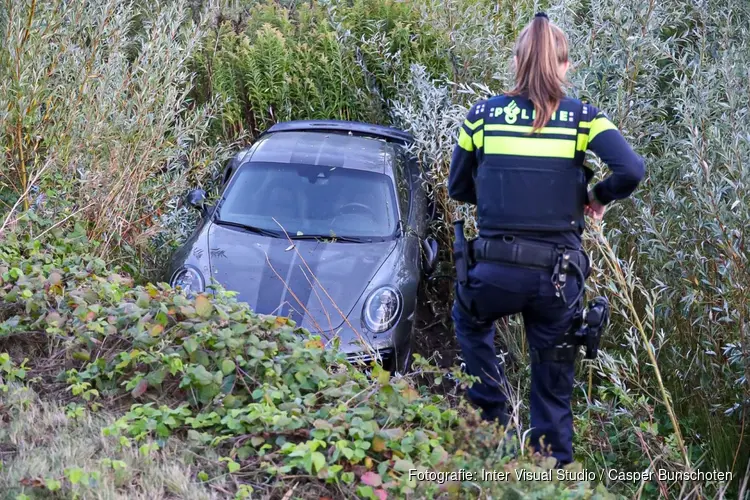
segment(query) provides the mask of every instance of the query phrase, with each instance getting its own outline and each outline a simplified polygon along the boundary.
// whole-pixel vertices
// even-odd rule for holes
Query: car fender
[[[414,258],[409,248],[411,247],[409,237],[402,237],[389,256],[383,263],[364,290],[353,310],[350,314],[361,328],[366,329],[361,316],[366,301],[372,292],[384,286],[393,286],[400,293],[402,300],[402,308],[396,324],[391,330],[378,334],[371,334],[377,337],[384,337],[392,334],[394,329],[406,321],[410,321],[415,309],[420,276],[418,266],[414,266]]]
[[[211,285],[210,258],[210,252],[208,246],[208,233],[212,225],[212,221],[204,221],[174,254],[167,278],[171,285],[171,280],[175,273],[181,268],[188,265],[198,269],[203,276],[206,286]]]

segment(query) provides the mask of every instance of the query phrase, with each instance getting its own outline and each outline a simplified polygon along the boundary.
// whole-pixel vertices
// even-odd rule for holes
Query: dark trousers
[[[485,419],[497,419],[503,424],[508,423],[507,383],[503,369],[497,359],[494,344],[494,321],[511,314],[521,313],[530,349],[541,349],[552,347],[561,335],[570,330],[577,308],[568,309],[559,297],[555,296],[556,291],[551,281],[551,271],[521,267],[495,262],[478,262],[470,268],[466,285],[457,285],[452,315],[457,337],[468,373],[482,379],[468,390],[468,398],[481,408]],[[539,451],[550,451],[562,466],[573,461],[573,423],[571,400],[574,382],[574,362],[532,362],[530,399],[531,415],[531,444]],[[578,280],[572,275],[568,275],[567,285],[562,290],[569,304],[574,300],[579,290]],[[587,278],[591,269],[588,265],[582,270]]]

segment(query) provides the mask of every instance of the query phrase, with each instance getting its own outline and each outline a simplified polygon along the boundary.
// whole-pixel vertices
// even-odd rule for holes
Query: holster
[[[454,243],[453,247],[454,257],[454,261],[456,268],[456,277],[457,283],[463,286],[468,282],[468,272],[470,264],[469,260],[470,256],[470,252],[469,243],[466,239],[464,233],[464,222],[462,219],[454,222]]]
[[[584,323],[584,327],[577,332],[580,344],[587,346],[585,359],[595,359],[597,355],[602,333],[609,321],[609,316],[610,312],[609,303],[605,297],[600,296],[593,299],[588,308]]]
[[[605,297],[600,296],[593,299],[588,305],[585,318],[577,317],[570,333],[565,334],[563,338],[552,347],[538,350],[532,348],[531,359],[533,363],[546,362],[574,362],[578,354],[578,350],[581,345],[586,347],[585,359],[596,359],[602,334],[609,321],[610,310],[609,303]]]

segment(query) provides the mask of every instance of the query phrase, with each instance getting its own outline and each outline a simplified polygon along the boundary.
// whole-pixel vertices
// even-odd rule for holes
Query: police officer
[[[574,380],[574,363],[578,347],[565,342],[581,314],[584,283],[590,272],[590,263],[582,247],[585,214],[599,220],[610,202],[630,196],[644,176],[644,163],[601,110],[566,95],[562,89],[569,66],[567,36],[542,13],[538,13],[520,35],[514,49],[515,87],[511,92],[474,103],[461,127],[450,169],[448,192],[452,199],[477,206],[478,237],[462,248],[463,229],[457,230],[456,260],[458,278],[452,315],[467,372],[482,379],[468,390],[469,399],[482,409],[483,418],[507,425],[509,418],[505,376],[494,349],[494,320],[521,312],[531,352],[531,442],[538,451],[550,451],[560,466],[573,462],[573,422],[571,403]],[[611,170],[611,175],[588,190],[593,172],[583,164],[587,149],[596,154]]]

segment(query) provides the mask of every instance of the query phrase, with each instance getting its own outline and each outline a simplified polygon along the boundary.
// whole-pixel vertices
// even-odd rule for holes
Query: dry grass
[[[22,493],[32,496],[32,492],[39,493],[47,489],[32,486],[37,479],[42,486],[50,479],[60,481],[62,488],[58,493],[71,494],[75,491],[85,498],[108,499],[136,499],[177,498],[201,500],[220,498],[219,491],[195,482],[195,467],[199,468],[207,459],[193,453],[179,440],[171,439],[164,449],[144,455],[136,448],[120,448],[115,439],[103,436],[102,429],[113,423],[115,418],[107,413],[93,414],[85,410],[78,418],[66,415],[66,408],[42,400],[28,388],[10,386],[9,393],[0,394],[0,415],[4,423],[0,428],[0,457],[2,464],[0,487],[4,498],[11,499]],[[86,473],[99,473],[99,480],[85,487],[82,482],[72,486],[70,470],[81,469]],[[105,461],[122,461],[124,467],[116,470]]]
[[[186,63],[199,45],[205,28],[189,24],[185,1],[171,2],[147,11],[135,4],[110,0],[91,2],[48,2],[3,0],[0,4],[0,19],[7,14],[0,51],[0,172],[0,191],[18,198],[20,204],[8,209],[28,208],[44,197],[44,211],[61,220],[67,207],[81,212],[76,217],[89,223],[88,234],[101,242],[99,255],[112,255],[123,242],[139,246],[155,233],[163,206],[186,189],[190,176],[210,168],[221,156],[216,148],[207,144],[207,132],[217,101],[199,107],[187,102],[192,78]]]

